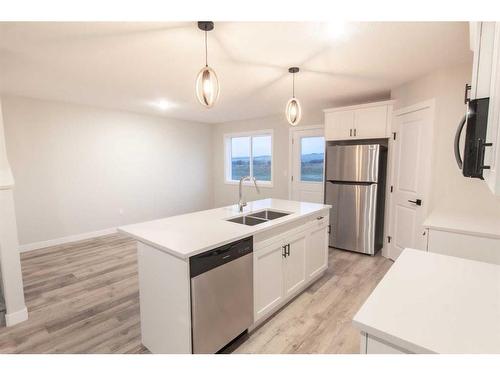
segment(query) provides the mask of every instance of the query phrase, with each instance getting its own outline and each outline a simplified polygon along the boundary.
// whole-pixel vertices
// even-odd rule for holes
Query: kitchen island
[[[405,249],[354,317],[353,323],[361,332],[361,353],[376,354],[426,353],[467,354],[500,354],[500,266],[487,263],[411,249]]]
[[[255,328],[322,275],[328,267],[328,251],[329,205],[274,199],[265,199],[248,203],[242,212],[234,205],[121,227],[119,231],[138,240],[138,255],[142,343],[153,353],[193,353],[193,347],[193,261],[216,249],[241,241],[250,241],[252,247],[250,289],[252,301],[250,323],[246,328],[250,330]],[[220,307],[221,313],[233,306]],[[243,223],[243,216],[247,216],[247,225]],[[218,289],[226,291],[224,285]],[[212,292],[205,292],[205,297]],[[235,300],[234,304],[242,303]]]

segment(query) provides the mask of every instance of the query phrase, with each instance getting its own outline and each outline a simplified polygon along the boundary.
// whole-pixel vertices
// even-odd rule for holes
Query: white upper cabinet
[[[350,139],[352,136],[352,130],[354,127],[354,111],[338,111],[334,112],[325,113],[325,140],[335,139],[339,140]]]
[[[382,138],[388,138],[390,135],[390,123],[393,101],[383,101],[385,102],[368,103],[368,104],[337,108],[325,109],[325,139],[334,141],[339,140],[369,139]]]
[[[500,22],[470,22],[470,47],[474,54],[470,98],[475,99],[489,97],[488,123],[487,127],[486,142],[492,144],[492,147],[486,147],[485,152],[484,164],[490,166],[490,169],[485,169],[483,172],[484,179],[490,189],[495,195],[500,196],[500,148],[498,143],[500,140]]]
[[[473,66],[470,97],[472,99],[486,98],[490,96],[490,88],[492,79],[493,61],[495,38],[495,22],[472,22],[469,24],[470,36],[470,48],[473,53]]]

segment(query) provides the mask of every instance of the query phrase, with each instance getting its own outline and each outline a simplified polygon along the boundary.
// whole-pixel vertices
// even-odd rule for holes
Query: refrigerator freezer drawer
[[[378,174],[379,161],[380,145],[376,144],[368,145],[332,145],[327,147],[327,158],[326,179],[333,181],[364,182],[377,182]]]
[[[376,226],[376,208],[377,184],[348,184],[327,182],[326,187],[326,203],[334,205],[330,212],[330,221],[332,229],[330,234],[329,245],[336,248],[344,249],[369,254],[374,254],[376,250],[375,238]]]

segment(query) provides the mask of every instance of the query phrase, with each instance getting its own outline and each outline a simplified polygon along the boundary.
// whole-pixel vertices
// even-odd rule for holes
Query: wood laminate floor
[[[29,320],[12,327],[0,327],[0,353],[149,353],[141,344],[136,253],[136,242],[117,234],[34,251],[22,254],[21,258],[26,302],[29,312]],[[363,302],[390,267],[392,262],[380,256],[371,257],[337,250],[330,250],[330,267],[324,276],[260,327],[242,340],[242,344],[234,349],[235,353],[359,353],[359,333],[352,327],[351,319]]]

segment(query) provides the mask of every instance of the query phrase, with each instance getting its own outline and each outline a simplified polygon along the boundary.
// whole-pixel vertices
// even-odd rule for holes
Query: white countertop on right
[[[414,353],[452,353],[459,354],[500,353],[500,266],[491,264],[406,248],[363,305],[353,319],[353,324],[360,330]]]

